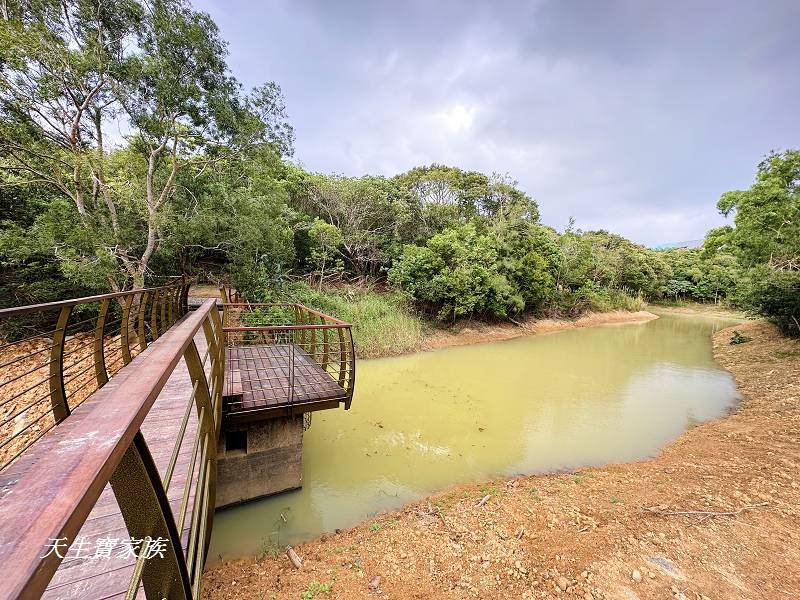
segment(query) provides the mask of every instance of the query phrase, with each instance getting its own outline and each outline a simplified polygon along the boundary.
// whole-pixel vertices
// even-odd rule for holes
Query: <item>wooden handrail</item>
[[[73,542],[101,493],[133,441],[141,425],[170,376],[215,305],[215,300],[209,299],[147,347],[105,385],[75,410],[69,418],[45,435],[27,454],[32,455],[31,466],[9,492],[0,499],[0,560],[4,573],[0,598],[38,598],[44,591],[61,562],[54,552],[42,558],[53,539],[66,538]]]
[[[247,308],[262,307],[290,307],[302,309],[316,316],[329,320],[338,325],[345,326],[350,326],[351,324],[301,304],[297,303],[224,303],[223,307],[243,307]]]
[[[154,287],[129,290],[84,297],[51,302],[45,303],[0,309],[0,318],[12,317],[27,314],[60,308],[71,307],[81,304],[97,302],[107,299],[113,299],[140,292],[151,292],[155,290],[171,287],[179,287],[182,282],[176,282]]]

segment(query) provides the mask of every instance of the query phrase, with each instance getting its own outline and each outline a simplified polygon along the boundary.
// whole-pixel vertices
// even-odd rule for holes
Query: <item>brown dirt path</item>
[[[285,556],[225,563],[205,575],[204,598],[296,599],[301,598],[390,598],[399,599],[478,598],[683,599],[800,599],[800,343],[780,337],[772,326],[760,321],[735,326],[753,341],[735,346],[729,344],[732,328],[716,333],[713,346],[717,360],[733,373],[745,398],[734,415],[690,429],[653,460],[557,475],[524,477],[460,486],[345,531],[300,545],[296,551],[307,560],[303,570],[295,570]],[[315,583],[332,584],[331,591],[309,594]],[[489,499],[480,507],[475,502],[488,495]]]

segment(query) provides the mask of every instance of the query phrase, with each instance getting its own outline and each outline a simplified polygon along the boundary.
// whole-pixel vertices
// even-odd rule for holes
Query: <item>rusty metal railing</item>
[[[20,471],[4,481],[0,494],[0,562],[5,570],[0,598],[39,597],[46,589],[64,557],[57,552],[42,553],[55,540],[63,540],[65,552],[73,545],[89,515],[109,482],[131,541],[169,540],[158,556],[146,556],[141,552],[122,568],[109,568],[100,581],[108,593],[117,593],[109,586],[115,577],[128,576],[126,598],[134,598],[143,590],[147,598],[200,598],[202,570],[209,543],[214,510],[217,442],[220,432],[225,353],[221,318],[213,298],[205,301],[199,309],[171,324],[180,307],[159,303],[157,297],[173,298],[179,291],[169,288],[137,292],[139,301],[157,314],[153,331],[140,336],[141,350],[108,383],[71,410],[71,417],[58,421],[4,473]],[[157,425],[160,444],[153,455],[140,428],[151,411],[164,406],[161,394],[170,380],[171,405]],[[202,329],[206,348],[202,359],[195,340]],[[147,323],[150,312],[144,309],[138,322]],[[132,304],[124,294],[109,299],[123,298],[122,308]],[[102,561],[88,561],[88,565],[102,568]],[[174,383],[172,377],[178,366],[182,369]],[[102,513],[108,519],[108,507],[104,503]]]
[[[69,416],[71,412],[151,343],[162,335],[187,311],[188,281],[180,279],[163,286],[0,310],[0,471],[13,461],[50,430]]]
[[[226,346],[231,347],[261,346],[270,350],[260,366],[242,368],[254,391],[262,391],[273,397],[283,395],[286,403],[291,407],[333,395],[330,383],[338,386],[346,409],[350,409],[355,383],[355,349],[352,336],[352,326],[348,323],[300,304],[272,303],[230,303],[224,305],[224,326]],[[233,412],[247,409],[250,403],[246,397],[239,401],[229,402],[227,408]]]

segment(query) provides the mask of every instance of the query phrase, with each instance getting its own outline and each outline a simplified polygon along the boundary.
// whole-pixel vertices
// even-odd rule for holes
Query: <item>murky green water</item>
[[[221,512],[216,515],[209,561],[257,553],[266,540],[282,544],[309,538],[334,529],[348,527],[375,514],[456,483],[504,474],[537,473],[646,458],[693,424],[725,414],[738,399],[733,379],[712,360],[710,334],[734,321],[708,317],[666,315],[648,323],[604,326],[358,363],[356,395],[351,409],[315,413],[310,430],[304,435],[304,489]]]

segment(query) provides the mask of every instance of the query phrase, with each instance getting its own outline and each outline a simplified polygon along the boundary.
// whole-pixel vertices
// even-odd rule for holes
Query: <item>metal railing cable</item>
[[[105,385],[111,377],[186,314],[189,280],[174,277],[172,282],[160,287],[112,293],[0,310],[0,332],[11,339],[0,339],[0,472],[69,415],[78,406],[93,393]],[[35,318],[37,331],[33,334],[13,335],[31,327],[28,321]],[[24,328],[19,326],[20,319],[28,320]]]
[[[216,480],[216,441],[220,433],[225,354],[222,321],[214,301],[210,300],[166,329],[114,375],[112,382],[99,388],[59,424],[45,433],[40,443],[28,448],[25,467],[0,497],[0,513],[7,515],[0,523],[0,559],[6,572],[0,598],[37,597],[44,592],[62,560],[57,554],[41,555],[49,540],[64,539],[67,546],[73,544],[106,485],[110,485],[131,540],[169,539],[170,543],[156,561],[141,552],[129,566],[131,574],[126,596],[133,599],[142,588],[148,598],[198,598],[201,592],[201,578],[213,520]],[[161,474],[140,428],[179,364],[185,371],[185,400],[175,397],[182,409],[167,451],[159,447],[160,455],[169,457]],[[166,494],[181,483],[179,506],[171,506]],[[199,333],[208,345],[202,359],[195,341]],[[165,311],[165,324],[169,322],[169,311]],[[186,477],[177,477],[180,468]],[[177,388],[171,385],[173,398]],[[184,544],[182,533],[188,534]]]

